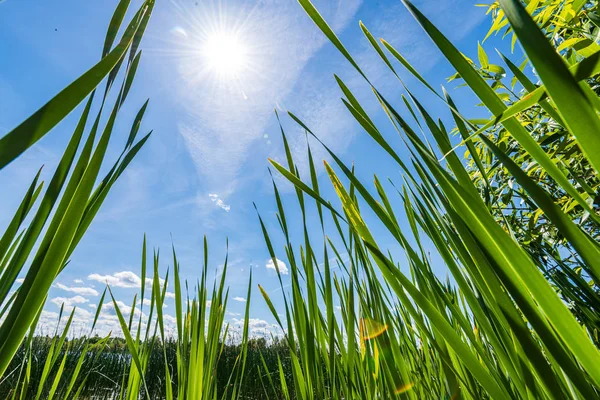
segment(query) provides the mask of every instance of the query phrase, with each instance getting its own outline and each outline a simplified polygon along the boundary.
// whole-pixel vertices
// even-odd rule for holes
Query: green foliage
[[[554,202],[576,223],[596,241],[600,236],[598,229],[598,215],[600,183],[594,170],[567,121],[569,114],[562,108],[556,109],[552,99],[546,98],[518,113],[518,119],[542,149],[547,153],[577,191],[583,202],[578,201],[559,184],[500,126],[488,127],[485,135],[491,140],[526,172],[528,176],[550,193]],[[490,76],[483,65],[475,66],[497,92],[503,95],[509,107],[522,101],[539,86],[527,72],[534,67],[543,79],[544,65],[565,65],[571,67],[587,62],[595,63],[600,49],[595,41],[600,29],[594,22],[598,2],[576,1],[529,1],[526,8],[542,29],[535,42],[540,44],[542,34],[549,38],[544,43],[555,48],[563,60],[537,60],[537,67],[527,58],[518,65],[501,53],[501,58],[513,76],[503,74]],[[485,185],[482,176],[495,183],[490,189],[490,197],[496,201],[492,211],[497,220],[509,229],[548,272],[550,276],[565,274],[564,267],[575,268],[581,265],[580,256],[561,232],[516,181],[503,165],[498,163],[489,148],[479,142],[475,144],[476,152],[485,162],[485,172],[477,171],[471,158],[467,157],[472,178],[481,189]],[[488,12],[492,14],[493,22],[487,37],[493,34],[509,35],[516,40],[514,32],[498,2],[489,6]],[[580,88],[588,97],[592,107],[598,108],[596,97],[598,73],[597,69],[589,69],[585,75],[575,77],[580,81]],[[554,99],[571,99],[570,94],[557,92]],[[563,68],[562,77],[551,81],[564,82],[568,80]],[[589,131],[589,126],[582,121],[584,130]],[[522,37],[533,37],[529,34],[522,33]],[[550,54],[548,46],[543,54]],[[537,45],[531,44],[530,53]],[[592,138],[591,147],[596,139]]]
[[[129,4],[129,0],[121,0],[110,23],[101,60],[93,67],[18,126],[0,139],[0,170],[6,166],[46,134],[84,99],[89,97],[78,123],[46,190],[42,193],[42,183],[38,183],[39,173],[34,179],[12,221],[0,240],[0,321],[0,375],[4,373],[28,331],[34,329],[53,281],[66,266],[71,255],[92,221],[113,185],[147,140],[149,133],[136,143],[136,138],[146,106],[143,105],[134,123],[121,155],[105,177],[96,185],[116,119],[131,87],[141,54],[137,50],[154,5],[153,0],[145,1],[125,28],[116,46],[111,50]],[[108,96],[122,65],[125,65],[125,73],[104,129],[99,126],[104,109],[110,101]],[[106,84],[100,108],[85,140],[84,135],[96,88],[105,78]],[[12,293],[17,276],[26,272],[24,282]],[[29,226],[24,228],[23,224],[29,216]],[[58,360],[54,357],[47,370]],[[56,348],[54,354],[58,355],[60,348]]]
[[[251,398],[315,399],[482,399],[555,399],[600,397],[600,266],[598,190],[600,107],[595,80],[600,72],[596,2],[579,1],[502,0],[488,7],[494,20],[489,35],[500,32],[520,42],[527,58],[519,65],[501,53],[502,66],[494,64],[483,43],[477,43],[477,64],[467,58],[408,0],[402,2],[456,71],[451,80],[462,80],[491,114],[485,121],[467,118],[445,90],[439,94],[390,42],[375,39],[363,23],[360,27],[374,51],[373,56],[384,61],[404,90],[400,104],[392,104],[377,89],[309,0],[298,0],[311,19],[372,88],[374,97],[391,124],[375,124],[347,85],[336,75],[346,108],[383,155],[397,164],[401,174],[383,181],[375,175],[372,183],[361,180],[350,165],[331,151],[294,113],[288,115],[326,150],[332,161],[323,164],[338,199],[324,199],[310,145],[307,149],[309,177],[301,177],[282,127],[286,165],[270,160],[273,168],[295,187],[296,201],[284,202],[273,178],[277,217],[285,246],[280,250],[260,215],[258,220],[279,279],[284,304],[275,304],[259,284],[262,298],[285,335],[270,344],[250,337],[249,326],[252,275],[249,280],[244,324],[233,340],[225,318],[228,296],[225,280],[228,262],[210,290],[207,285],[208,245],[205,238],[201,279],[190,295],[173,249],[173,279],[176,337],[168,338],[163,310],[170,275],[159,276],[159,252],[153,252],[151,288],[146,288],[147,254],[145,238],[141,258],[140,300],[150,291],[150,312],[135,317],[136,294],[128,318],[108,289],[124,338],[68,339],[67,334],[74,310],[63,329],[50,337],[35,337],[34,332],[48,289],[86,230],[112,185],[147,139],[134,143],[147,104],[139,111],[121,157],[93,192],[115,118],[130,88],[139,58],[137,48],[154,3],[147,1],[132,20],[115,49],[111,50],[129,2],[121,0],[109,27],[98,72],[108,78],[103,103],[125,58],[127,71],[109,119],[94,149],[101,110],[73,168],[92,103],[92,95],[46,193],[36,175],[0,242],[0,318],[0,385],[11,398],[76,398],[80,397],[232,399]],[[1,141],[0,169],[44,135],[102,81],[94,74],[83,76]],[[448,112],[442,119],[432,115],[400,78],[396,61],[437,97]],[[12,297],[8,293],[54,209],[54,213],[23,284]],[[284,284],[277,260],[283,250],[289,269],[289,286]],[[402,158],[391,137],[399,134],[408,156]],[[290,232],[289,217],[302,221],[299,232]],[[433,270],[444,266],[453,278],[441,279]],[[373,234],[372,223],[384,228],[387,236]],[[21,226],[31,211],[34,219],[23,233]],[[527,70],[534,66],[539,82]]]
[[[507,18],[542,80],[539,90],[525,83],[534,94],[511,97],[509,86],[504,84],[505,69],[492,64],[482,45],[478,45],[479,67],[460,53],[428,19],[408,1],[403,2],[457,72],[457,76],[478,96],[493,118],[479,123],[463,116],[447,93],[435,93],[449,108],[467,151],[463,162],[444,123],[432,116],[403,83],[406,99],[400,106],[393,105],[372,85],[375,97],[412,155],[402,160],[386,136],[386,128],[375,125],[345,85],[338,79],[348,110],[365,132],[400,166],[402,183],[386,188],[375,175],[374,187],[358,179],[353,170],[325,146],[334,163],[324,165],[342,206],[341,212],[320,195],[311,171],[310,183],[301,179],[289,153],[287,168],[272,160],[272,166],[299,190],[298,201],[305,224],[299,259],[286,227],[284,209],[277,200],[290,271],[292,293],[285,298],[289,348],[292,355],[295,392],[299,398],[500,398],[593,398],[599,396],[598,310],[588,306],[599,302],[594,286],[598,284],[599,250],[596,235],[598,217],[581,182],[596,186],[597,139],[591,135],[599,121],[596,96],[583,81],[595,75],[595,56],[567,65],[518,1],[500,1]],[[563,241],[553,244],[551,256],[556,264],[569,265],[568,248],[582,269],[592,280],[591,287],[569,268],[565,268],[565,279],[548,281],[541,271],[548,271],[547,257],[537,257],[531,241],[524,241],[522,232],[536,226],[506,219],[508,199],[499,202],[499,186],[507,185],[528,202]],[[587,165],[587,175],[575,178],[564,165],[564,155],[544,147],[539,125],[524,123],[521,114],[547,113],[541,118],[560,125]],[[324,231],[322,255],[335,252],[342,275],[331,277],[328,262],[318,263],[313,249],[315,238],[309,238],[303,192],[331,211],[331,218],[320,224],[336,228]],[[362,76],[363,71],[308,0],[299,0],[310,17]],[[367,226],[366,216],[382,225],[405,253],[406,263],[400,263]],[[442,282],[433,272],[424,242],[432,243],[456,283]],[[427,87],[433,89],[392,45],[382,40],[385,49]],[[437,146],[434,151],[400,114],[404,107]],[[391,60],[362,23],[361,28],[377,54],[398,77]],[[531,169],[560,189],[570,207],[555,201],[556,195]],[[331,288],[335,286],[342,315],[329,312]],[[290,116],[315,139],[319,137],[290,112]],[[271,257],[276,258],[268,232],[264,231]],[[398,209],[389,193],[397,193],[402,207]],[[402,214],[410,229],[397,221]],[[514,158],[515,150],[528,159]],[[576,206],[582,210],[579,215],[571,212]],[[313,366],[326,364],[324,371]]]
[[[543,150],[547,153],[577,191],[578,200],[553,178],[515,140],[502,126],[486,126],[485,136],[517,164],[526,174],[550,195],[549,199],[597,243],[600,237],[598,226],[598,212],[600,205],[600,182],[589,154],[598,142],[594,135],[587,139],[576,135],[576,129],[591,133],[598,106],[598,70],[595,66],[599,55],[597,40],[600,29],[597,24],[597,1],[529,1],[526,9],[542,30],[526,32],[513,29],[509,22],[511,14],[503,12],[498,1],[487,8],[494,21],[486,38],[493,34],[511,36],[514,42],[519,35],[527,39],[523,44],[529,56],[518,66],[507,56],[499,54],[513,78],[505,74],[490,76],[484,65],[475,66],[496,92],[504,94],[508,108],[525,101],[542,88],[529,71],[534,69],[543,82],[550,82],[555,92],[520,110],[517,118]],[[600,311],[595,299],[600,290],[597,273],[587,268],[593,261],[585,259],[584,253],[575,247],[568,234],[516,179],[504,163],[500,163],[491,148],[476,139],[473,150],[484,162],[484,169],[477,168],[472,158],[466,155],[469,173],[480,190],[488,190],[493,203],[489,208],[496,220],[512,233],[537,262],[547,276],[559,289],[564,301],[571,302],[585,301],[588,308],[595,313]],[[570,101],[587,97],[588,113],[592,121],[588,124],[585,117],[573,115],[586,107]],[[597,319],[586,312],[574,309],[579,319],[586,319],[586,325],[597,325]],[[578,83],[577,88],[562,65],[568,67]],[[523,18],[524,14],[517,16],[513,11],[512,18]],[[572,95],[571,90],[579,91],[577,96]],[[556,74],[552,80],[551,68]],[[571,89],[565,88],[568,81]]]
[[[69,345],[69,352],[61,351],[58,356],[59,360],[66,355],[65,369],[62,374],[63,378],[56,391],[54,399],[63,399],[70,398],[67,392],[70,377],[77,375],[72,393],[79,391],[81,398],[90,398],[95,395],[101,398],[112,398],[120,393],[123,379],[123,371],[126,371],[125,382],[127,382],[130,369],[129,351],[124,338],[112,337],[107,340],[97,337],[66,338]],[[289,371],[289,359],[287,346],[278,340],[268,342],[264,339],[251,339],[247,347],[248,367],[244,381],[241,399],[255,399],[264,398],[264,389],[260,379],[268,380],[261,367],[261,356],[267,364],[276,370],[278,357],[282,359],[285,371]],[[166,398],[166,391],[164,365],[164,353],[166,352],[169,365],[175,367],[177,355],[177,341],[173,338],[168,338],[164,345],[159,341],[155,343],[147,364],[146,379],[150,396],[154,399]],[[239,343],[240,338],[232,336],[225,344],[216,368],[217,384],[217,393],[224,394],[231,371],[242,349]],[[32,341],[31,372],[29,382],[30,388],[28,393],[33,397],[39,385],[43,367],[49,354],[52,338],[47,336],[35,336]],[[0,379],[0,398],[10,399],[15,389],[21,387],[18,382],[20,366],[26,365],[27,359],[26,349],[22,346],[16,354],[8,370],[13,372]],[[172,368],[173,391],[177,392],[177,368]],[[79,360],[84,360],[79,370],[90,372],[86,376],[75,373]],[[42,399],[48,394],[51,385],[47,384],[42,392]],[[81,357],[83,350],[87,344],[91,345],[85,356]],[[55,365],[48,375],[54,376],[59,365]],[[279,374],[270,377],[279,386]],[[276,398],[281,398],[280,391],[270,394]],[[101,341],[105,341],[102,346],[95,345]]]

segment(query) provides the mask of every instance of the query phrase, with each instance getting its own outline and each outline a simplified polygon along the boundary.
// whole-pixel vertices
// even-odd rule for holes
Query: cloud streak
[[[216,205],[224,210],[224,211],[229,212],[231,208],[230,205],[224,203],[224,202],[219,196],[219,195],[214,193],[210,193],[209,196],[209,197]]]

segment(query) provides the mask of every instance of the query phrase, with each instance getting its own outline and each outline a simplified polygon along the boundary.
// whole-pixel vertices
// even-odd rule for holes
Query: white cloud
[[[212,201],[216,203],[217,206],[221,208],[227,212],[229,212],[231,208],[230,205],[224,203],[224,202],[220,197],[219,199],[219,195],[214,193],[211,193],[210,192],[209,197]]]
[[[94,280],[103,283],[107,284],[114,287],[131,288],[140,288],[141,284],[141,278],[134,273],[130,271],[121,271],[123,272],[118,272],[111,275],[90,274],[88,277],[89,280]]]
[[[77,284],[82,284],[84,283],[82,279],[74,279],[73,282]]]
[[[265,320],[256,318],[248,318],[248,326],[251,336],[256,336],[269,337],[271,334],[276,335],[281,335],[281,328],[276,324],[272,324]],[[245,323],[245,319],[231,318],[231,324],[239,329],[241,329]]]
[[[131,288],[141,288],[141,279],[138,275],[131,271],[121,271],[115,273],[111,275],[107,275],[93,274],[88,275],[88,279],[96,281],[107,284],[112,287]],[[153,280],[150,278],[146,278],[146,285],[152,285]],[[158,280],[162,286],[164,281],[162,278]]]
[[[118,316],[117,316],[115,307],[112,301],[103,305],[100,316],[105,319],[110,319],[118,321]],[[122,314],[125,319],[128,319],[132,310],[131,306],[120,300],[116,301],[119,310]],[[141,313],[140,309],[136,306],[133,311],[135,319],[139,319],[140,315],[142,316],[142,319],[146,318],[146,313]]]
[[[58,325],[59,332],[64,327],[74,307],[76,306],[73,319],[69,333],[69,337],[89,334],[89,330],[94,319],[96,304],[88,303],[88,299],[81,296],[75,296],[70,298],[58,297],[51,299],[51,302],[55,304],[59,307],[64,303],[64,310],[63,315]],[[102,337],[112,331],[112,335],[122,337],[122,330],[112,301],[104,304],[100,312],[94,332]],[[58,316],[58,312],[44,310],[35,331],[39,334],[52,334],[57,328]],[[143,332],[146,330],[148,316],[140,311],[139,304],[133,310],[134,316],[133,320],[132,331],[136,330],[141,316],[141,327]],[[132,308],[129,304],[118,299],[117,304],[126,321],[129,320]],[[175,333],[176,319],[168,314],[163,315],[168,334],[169,333]],[[148,299],[144,299],[144,304],[148,305]],[[156,322],[156,314],[153,318],[152,323]],[[79,308],[84,304],[88,306],[84,308]]]
[[[218,206],[227,212],[229,212],[231,207],[229,207],[231,206],[226,204],[220,199],[216,201],[217,206]]]
[[[80,287],[72,286],[74,287],[67,286],[59,282],[57,282],[54,286],[62,290],[79,294],[80,295],[98,296],[99,293],[94,289],[89,287]]]
[[[60,307],[60,306],[64,304],[65,308],[74,306],[78,304],[82,304],[90,302],[88,301],[90,300],[80,295],[76,295],[76,296],[68,298],[66,297],[56,297],[52,299],[51,298],[51,302],[55,304]]]
[[[163,320],[166,326],[167,325],[171,325],[174,327],[176,327],[177,321],[178,320],[174,317],[168,314],[163,314]]]
[[[271,327],[271,324],[264,320],[253,318],[248,319],[248,324],[251,329],[265,329]],[[243,320],[241,323],[243,324]]]
[[[17,277],[16,282],[21,284],[22,283],[24,282],[24,278],[18,278]]]
[[[150,299],[146,298],[144,298],[143,301],[143,305],[146,306],[151,306],[152,303]],[[141,303],[139,299],[137,302],[138,307]]]
[[[58,313],[43,310],[40,316],[40,318],[36,327],[36,333],[42,335],[53,334],[56,332],[61,333],[70,317],[70,311],[62,314],[62,318],[58,322]],[[70,327],[68,334],[71,337],[89,333],[89,322],[91,318],[88,311],[84,310],[78,308],[75,312]]]
[[[286,275],[289,273],[288,269],[286,265],[282,260],[276,259],[278,268],[279,268],[279,272],[284,275]],[[266,265],[266,268],[276,270],[276,267],[273,261],[273,259],[269,259]]]
[[[76,308],[75,313],[75,317],[79,318],[79,321],[83,323],[87,318],[91,317],[92,313],[89,311],[83,308]],[[72,309],[68,309],[69,312],[73,310]],[[65,309],[66,310],[67,310],[66,306]]]
[[[172,292],[167,291],[165,294],[165,297],[168,298],[173,298],[173,299],[175,298],[175,294]]]
[[[241,297],[237,296],[239,297],[234,297],[233,300],[240,302],[246,302],[246,299],[242,297]]]
[[[56,319],[58,318],[58,313],[56,312],[54,312],[43,310],[40,316],[40,320],[47,319],[45,320]]]

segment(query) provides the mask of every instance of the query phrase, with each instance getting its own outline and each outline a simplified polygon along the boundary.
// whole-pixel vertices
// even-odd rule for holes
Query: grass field
[[[243,325],[236,330],[224,320],[230,293],[225,284],[228,262],[215,282],[208,281],[208,246],[205,238],[201,277],[195,285],[184,280],[174,248],[168,274],[162,277],[158,253],[149,251],[143,239],[141,282],[152,279],[133,300],[151,298],[145,315],[123,314],[109,286],[101,298],[94,325],[103,304],[113,304],[121,328],[118,337],[95,337],[93,325],[86,338],[67,338],[70,321],[52,336],[34,335],[50,286],[63,269],[117,180],[150,137],[137,135],[147,105],[140,108],[122,152],[106,176],[99,176],[116,115],[131,89],[140,56],[139,45],[155,2],[146,0],[131,21],[123,21],[129,1],[121,0],[110,23],[101,61],[0,140],[0,169],[4,168],[46,134],[81,102],[88,103],[46,190],[36,176],[0,241],[0,395],[7,398],[322,399],[592,399],[600,397],[600,258],[599,233],[600,105],[597,82],[600,66],[598,2],[501,0],[491,6],[491,34],[500,32],[521,45],[528,61],[520,66],[503,55],[504,66],[491,64],[481,44],[476,62],[465,57],[413,4],[402,1],[466,86],[489,112],[489,119],[471,119],[462,114],[448,92],[434,89],[391,43],[374,37],[362,22],[359,28],[393,77],[385,83],[402,91],[401,101],[387,100],[309,0],[298,0],[307,15],[372,89],[374,101],[389,118],[388,126],[377,125],[341,78],[336,77],[348,114],[372,141],[380,155],[395,163],[400,174],[387,180],[376,175],[368,182],[359,178],[367,174],[342,160],[292,111],[288,115],[329,154],[322,166],[306,146],[309,174],[302,176],[288,144],[285,123],[281,130],[286,153],[285,164],[270,159],[279,232],[270,231],[259,209],[258,220],[284,296],[282,316],[257,278],[249,276]],[[249,333],[252,291],[259,293],[284,335],[261,340]],[[439,115],[432,115],[400,77],[407,73],[443,103],[455,126],[446,126]],[[163,308],[168,284],[175,296],[175,335],[167,335]],[[295,187],[296,202],[284,201],[278,188],[283,179]],[[109,92],[117,92],[114,104],[105,104],[97,116],[89,115],[92,102],[104,102]],[[395,250],[372,231],[374,223],[385,228]],[[277,259],[287,263],[290,286],[284,286]],[[434,274],[434,258],[449,272],[446,280]],[[324,197],[324,184],[335,188],[335,198]],[[298,231],[291,230],[290,220],[303,221]],[[285,247],[275,247],[274,235],[285,241]],[[27,273],[22,284],[14,285],[19,273]],[[88,119],[95,121],[90,132],[83,131]],[[126,70],[122,82],[116,80],[118,69]],[[537,83],[525,67],[535,68]],[[517,203],[527,211],[511,211]]]

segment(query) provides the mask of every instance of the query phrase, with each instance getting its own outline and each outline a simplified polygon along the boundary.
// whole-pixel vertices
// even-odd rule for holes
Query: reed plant
[[[519,66],[502,53],[503,67],[491,63],[482,45],[478,45],[478,65],[466,57],[409,0],[402,1],[456,72],[452,79],[461,79],[489,112],[489,119],[469,119],[446,90],[437,91],[389,41],[375,38],[362,22],[360,28],[377,58],[391,70],[386,85],[396,85],[403,95],[398,103],[384,97],[309,0],[298,0],[308,16],[369,85],[389,124],[376,123],[343,80],[335,76],[350,116],[401,173],[384,180],[374,174],[372,182],[363,181],[364,171],[339,157],[293,112],[287,114],[329,157],[322,168],[337,197],[326,199],[311,148],[307,143],[308,177],[301,176],[282,125],[285,164],[270,160],[273,171],[294,186],[296,196],[282,197],[277,178],[272,181],[283,250],[259,213],[258,222],[278,276],[284,304],[277,306],[259,283],[258,289],[282,332],[277,353],[254,345],[248,327],[253,280],[250,275],[244,321],[235,347],[225,346],[232,332],[225,318],[228,296],[226,285],[227,257],[222,271],[209,290],[207,239],[199,280],[191,291],[182,277],[174,248],[172,254],[172,284],[168,272],[161,278],[159,251],[152,253],[152,287],[146,288],[148,250],[144,238],[139,299],[150,293],[149,313],[136,313],[137,295],[127,317],[108,287],[97,309],[96,320],[105,300],[113,304],[123,335],[126,358],[114,390],[94,395],[122,399],[152,398],[151,388],[158,381],[163,389],[158,397],[169,399],[246,399],[245,388],[258,377],[263,392],[253,398],[315,399],[427,398],[462,399],[590,399],[600,397],[599,311],[600,258],[597,193],[600,162],[600,116],[596,81],[600,68],[600,49],[554,40],[557,35],[593,35],[600,32],[591,2],[500,0],[489,7],[494,15],[491,33],[503,31],[523,48],[527,61]],[[116,116],[130,89],[139,59],[138,46],[154,3],[146,1],[126,28],[119,43],[112,49],[129,2],[121,0],[110,24],[101,61],[32,116],[0,140],[0,170],[25,151],[89,95],[83,114],[48,188],[44,193],[36,175],[0,242],[0,318],[0,376],[18,377],[11,398],[78,398],[93,367],[109,349],[110,337],[79,343],[76,359],[69,356],[72,342],[66,338],[73,310],[64,329],[47,340],[47,355],[34,384],[31,371],[36,340],[34,331],[49,288],[93,219],[107,193],[146,140],[134,141],[147,104],[139,111],[120,159],[94,189]],[[401,78],[406,71],[435,96],[447,113],[434,116]],[[127,68],[108,121],[94,148],[101,112],[122,63]],[[107,83],[99,112],[77,159],[95,88],[106,77]],[[176,337],[168,338],[163,310],[168,285],[174,289]],[[525,201],[529,215],[507,212],[513,201]],[[278,259],[287,260],[290,286],[284,285]],[[234,356],[226,375],[217,373],[232,347]],[[21,271],[27,272],[24,283],[11,295],[10,290]],[[7,371],[17,351],[25,362]],[[535,68],[539,82],[525,72],[526,65]],[[28,228],[21,228],[28,213],[34,213]],[[445,280],[435,273],[442,267],[450,274]],[[564,146],[548,145],[553,134]],[[296,233],[291,218],[302,222]],[[149,372],[156,361],[162,372]]]
[[[590,175],[596,179],[598,140],[595,136],[599,121],[597,96],[584,80],[597,76],[597,51],[586,57],[566,60],[557,52],[520,1],[500,0],[504,24],[511,29],[541,80],[533,89],[518,72],[515,77],[531,92],[508,105],[477,69],[409,0],[403,3],[463,80],[491,113],[488,121],[465,118],[447,91],[437,92],[387,40],[376,40],[365,25],[359,25],[373,49],[373,56],[384,60],[403,93],[401,104],[392,104],[372,82],[309,0],[299,0],[302,7],[332,43],[373,89],[374,99],[389,118],[390,126],[377,125],[342,80],[336,76],[347,110],[363,130],[402,171],[386,185],[375,175],[371,184],[358,179],[353,168],[338,157],[293,112],[288,115],[329,152],[332,162],[323,165],[338,198],[335,203],[322,197],[309,147],[310,176],[303,181],[286,144],[287,166],[270,160],[276,171],[295,186],[304,223],[304,240],[297,253],[289,239],[285,212],[288,207],[277,196],[278,216],[286,245],[292,288],[285,300],[287,326],[279,319],[266,292],[261,292],[285,330],[292,360],[295,392],[298,398],[569,398],[596,398],[600,389],[597,310],[588,308],[588,302],[598,303],[599,248],[597,239],[568,215],[568,208],[557,204],[552,194],[528,175],[525,162],[511,158],[489,131],[499,127],[517,146],[597,224],[598,214],[579,178],[563,168],[564,154],[546,152],[534,138],[538,126],[526,124],[522,117],[531,107],[541,107],[554,122],[564,128],[588,162]],[[491,165],[501,165],[519,190],[557,230],[574,251],[584,273],[567,275],[565,280],[550,282],[544,274],[547,265],[541,263],[492,211],[496,200],[485,196],[498,184],[487,180]],[[433,116],[403,82],[396,62],[439,98],[453,118],[454,129],[448,129],[438,116]],[[366,225],[367,215],[390,234],[404,254],[402,262]],[[306,199],[314,200],[324,234],[320,239],[308,236]],[[433,273],[429,242],[453,278],[445,282]],[[391,135],[396,133],[411,156],[402,159]],[[334,253],[342,274],[333,274],[328,255]],[[586,294],[564,300],[563,292],[575,288]],[[474,183],[468,163],[479,167],[480,184]],[[270,237],[265,228],[265,240],[275,260]],[[481,162],[482,146],[492,157]],[[581,4],[560,2],[566,10]],[[341,317],[332,307],[341,304]],[[451,130],[460,135],[458,146]],[[590,280],[583,289],[582,275]],[[316,254],[324,257],[318,264]]]

